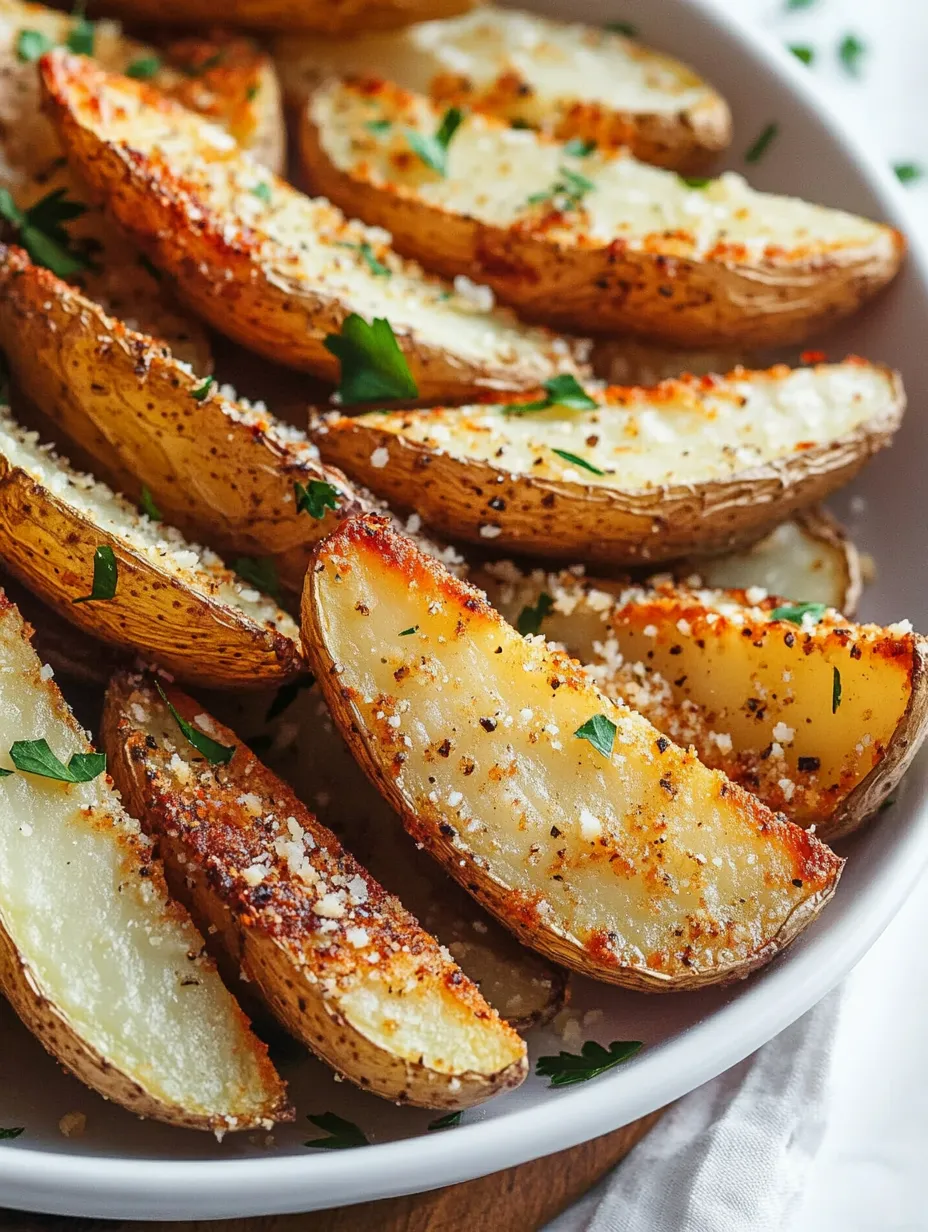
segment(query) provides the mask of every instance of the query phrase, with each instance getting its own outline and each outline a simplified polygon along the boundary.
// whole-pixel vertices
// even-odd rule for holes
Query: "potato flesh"
[[[623,150],[598,149],[583,157],[568,153],[562,144],[477,114],[467,115],[448,147],[447,175],[439,176],[409,149],[407,130],[433,135],[442,120],[442,109],[421,96],[386,89],[379,93],[333,80],[311,98],[308,109],[326,156],[337,168],[376,185],[395,185],[428,205],[505,230],[517,224],[530,235],[536,219],[538,235],[568,246],[582,238],[584,246],[607,246],[618,240],[629,250],[702,259],[730,259],[756,265],[768,254],[779,263],[823,253],[884,246],[889,259],[896,249],[891,230],[852,214],[787,197],[757,192],[739,175],[729,171],[700,188],[689,187],[678,174],[640,162]],[[569,191],[554,192],[554,185],[564,182],[563,167],[592,183],[582,193],[582,209],[569,205]],[[386,131],[370,130],[369,123],[380,120],[391,121]],[[559,200],[566,203],[555,218],[546,217]],[[534,194],[545,195],[546,201],[531,202]]]
[[[561,932],[614,967],[643,966],[663,976],[729,967],[770,943],[797,906],[828,884],[835,871],[818,863],[822,849],[805,849],[800,831],[782,825],[697,760],[668,743],[661,753],[655,728],[624,707],[612,706],[565,660],[522,638],[492,614],[474,613],[364,551],[350,557],[334,542],[324,569],[313,576],[318,620],[343,698],[350,691],[350,713],[388,779],[418,819],[409,823],[412,833],[433,843],[440,832],[511,893],[514,913]],[[611,759],[573,733],[596,714],[606,714],[618,727]],[[400,638],[401,630],[418,625],[416,633]]]
[[[44,996],[59,1008],[88,1045],[163,1101],[203,1115],[262,1115],[266,1109],[266,1094],[235,1004],[213,969],[198,957],[204,943],[188,920],[179,915],[156,880],[138,875],[148,846],[103,776],[85,784],[65,784],[16,772],[0,779],[0,919]],[[41,675],[39,660],[21,636],[22,624],[14,608],[0,614],[3,665],[0,674],[1,763],[12,769],[7,751],[14,740],[44,739],[65,763],[73,753],[90,751],[90,744]]]
[[[590,486],[635,491],[671,484],[704,483],[727,478],[768,463],[800,457],[808,451],[809,442],[824,443],[842,438],[869,422],[896,413],[899,394],[891,372],[858,361],[789,370],[784,367],[688,383],[669,382],[650,390],[616,388],[593,394],[600,403],[600,410],[573,410],[563,406],[523,414],[509,413],[502,406],[478,406],[417,412],[371,413],[343,423],[344,430],[353,431],[359,423],[381,432],[394,434],[461,459],[485,461],[504,474],[530,474],[533,479],[553,478]],[[595,473],[553,452],[558,449],[574,455],[604,473]],[[366,479],[376,485],[376,471]],[[337,439],[338,425],[328,429]],[[326,437],[319,439],[324,454]]]

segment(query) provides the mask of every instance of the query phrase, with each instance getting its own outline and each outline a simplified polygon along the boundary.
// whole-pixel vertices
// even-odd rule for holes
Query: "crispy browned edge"
[[[482,592],[449,574],[437,561],[422,554],[410,540],[394,532],[385,519],[367,515],[346,520],[316,549],[316,564],[307,572],[302,607],[304,645],[331,712],[360,766],[402,819],[409,832],[482,904],[525,944],[568,968],[605,982],[645,992],[679,991],[727,984],[744,978],[789,945],[832,898],[844,862],[818,839],[782,819],[808,879],[825,880],[820,890],[796,905],[775,936],[748,957],[711,972],[689,971],[685,974],[665,975],[640,966],[619,968],[606,963],[594,947],[582,947],[529,911],[508,886],[497,881],[470,859],[469,853],[423,822],[400,790],[377,754],[376,741],[363,730],[342,690],[326,644],[317,576],[324,568],[323,558],[330,556],[350,561],[366,550],[417,582],[420,589],[435,588],[452,604],[496,622],[502,621]],[[748,810],[774,816],[746,791],[732,783],[728,790],[740,797]],[[582,687],[589,686],[581,667],[566,658],[561,666]]]
[[[248,1130],[271,1121],[291,1121],[295,1115],[287,1100],[286,1090],[268,1056],[267,1048],[251,1031],[249,1021],[236,1002],[233,1007],[269,1090],[275,1094],[264,1117],[238,1120],[234,1125],[221,1118],[196,1116],[175,1105],[167,1104],[87,1044],[65,1015],[44,992],[40,980],[18,952],[7,929],[3,925],[0,910],[0,987],[19,1017],[51,1056],[88,1087],[140,1117],[150,1118],[181,1127],[210,1131]],[[121,832],[113,837],[123,851],[127,876],[137,875],[137,867],[145,866],[147,879],[167,901],[167,914],[183,922],[190,921],[187,912],[169,897],[162,864],[127,834]],[[57,718],[71,726],[76,722],[54,682],[41,683],[48,695]],[[0,589],[0,612],[16,608]],[[23,621],[21,636],[31,643],[32,629]]]
[[[259,233],[234,225],[202,200],[195,187],[160,161],[102,138],[81,117],[81,113],[99,114],[106,89],[136,92],[148,106],[171,118],[190,114],[146,84],[103,72],[88,60],[53,50],[41,59],[44,101],[73,164],[139,249],[176,280],[178,292],[205,319],[223,333],[269,359],[338,382],[341,362],[323,346],[326,336],[338,332],[350,312],[338,297],[269,268],[265,262],[266,245]],[[490,389],[533,390],[561,367],[539,347],[533,361],[514,365],[472,363],[397,327],[395,333],[423,401],[461,401]],[[585,368],[576,350],[574,371]]]
[[[172,892],[189,910],[203,932],[211,934],[232,977],[241,969],[258,990],[261,1000],[284,1027],[334,1069],[360,1087],[388,1099],[439,1109],[464,1109],[520,1084],[527,1072],[524,1045],[452,960],[438,956],[438,942],[344,850],[335,835],[320,823],[292,791],[223,725],[213,720],[215,739],[237,750],[228,767],[228,819],[246,816],[233,797],[243,790],[276,799],[281,815],[293,815],[333,859],[345,859],[348,874],[363,874],[379,933],[415,954],[428,952],[441,963],[441,976],[431,967],[430,979],[440,980],[479,1022],[506,1034],[519,1058],[495,1074],[463,1073],[454,1078],[428,1069],[420,1062],[406,1062],[373,1043],[338,1012],[338,997],[326,998],[315,979],[303,979],[302,950],[305,938],[304,895],[290,895],[279,883],[270,897],[264,884],[261,895],[235,877],[237,852],[224,841],[221,828],[200,825],[196,814],[170,787],[158,786],[158,772],[146,770],[146,734],[130,716],[126,701],[141,686],[158,705],[150,681],[121,672],[110,682],[104,707],[101,735],[116,785],[149,834],[156,839]],[[165,687],[167,697],[184,719],[192,723],[202,707],[172,686]]]
[[[133,500],[147,487],[161,514],[185,534],[230,555],[272,556],[282,584],[299,594],[314,541],[332,529],[341,517],[369,508],[339,471],[310,460],[295,460],[284,446],[254,426],[227,418],[223,399],[193,397],[202,380],[177,363],[162,344],[107,315],[100,306],[44,268],[34,265],[22,250],[0,244],[0,340],[19,388],[92,462],[94,474]],[[315,480],[331,483],[340,497],[338,510],[327,509],[320,520],[297,510],[293,486]],[[131,415],[145,423],[149,435],[130,437],[118,430],[121,418]],[[133,411],[133,401],[148,406]]]
[[[906,400],[899,375],[886,369],[895,392],[891,406],[854,432],[723,480],[655,487],[637,492],[511,473],[485,461],[456,456],[450,450],[438,450],[387,430],[377,420],[341,417],[327,422],[315,438],[323,457],[400,509],[414,509],[433,530],[473,543],[487,545],[479,529],[486,524],[502,529],[492,540],[494,550],[512,550],[553,560],[623,565],[655,563],[697,553],[709,555],[751,543],[799,509],[819,501],[851,480],[874,453],[888,445],[902,418]],[[652,400],[671,399],[682,390],[711,390],[714,378],[685,378],[664,382],[649,393]],[[370,457],[379,446],[388,449],[388,465],[373,467]],[[751,379],[751,372],[738,370],[720,379]],[[429,411],[395,413],[429,416]]]
[[[330,161],[307,106],[301,109],[298,139],[301,167],[313,191],[330,199],[348,215],[389,230],[396,250],[445,277],[463,273],[492,288],[499,300],[515,308],[523,318],[560,329],[594,335],[629,334],[679,346],[771,346],[795,343],[851,314],[897,274],[906,248],[901,232],[886,226],[880,236],[890,240],[890,250],[879,244],[832,252],[810,245],[807,252],[753,258],[744,246],[700,258],[629,248],[624,241],[575,243],[549,239],[545,230],[561,216],[555,212],[534,226],[524,222],[502,228],[424,201],[409,187],[372,182],[368,176],[340,170]]]
[[[239,26],[256,30],[309,31],[325,34],[363,33],[373,29],[390,29],[421,21],[456,15],[472,7],[477,0],[224,0],[221,10],[221,20],[231,26]],[[220,17],[215,0],[99,0],[93,12],[148,21],[171,22],[180,25],[204,25]]]

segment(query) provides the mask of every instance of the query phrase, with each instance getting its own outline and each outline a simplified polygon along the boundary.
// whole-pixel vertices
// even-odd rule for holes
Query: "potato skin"
[[[374,29],[390,29],[421,21],[456,15],[472,7],[476,0],[225,0],[220,12],[212,0],[104,0],[96,7],[98,11],[129,19],[175,23],[179,25],[203,25],[219,19],[229,26],[265,30],[295,31],[302,30],[326,34],[354,33]]]

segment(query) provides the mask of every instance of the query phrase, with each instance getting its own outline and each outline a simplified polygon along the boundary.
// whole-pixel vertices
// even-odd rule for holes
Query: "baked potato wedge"
[[[233,729],[297,795],[388,891],[396,895],[427,931],[436,937],[500,1015],[521,1033],[549,1021],[564,1006],[568,992],[568,973],[523,946],[443,871],[429,855],[410,842],[396,813],[362,774],[333,721],[320,690],[309,677],[302,687],[286,686],[280,691],[242,694],[227,692],[201,697],[209,712]]]
[[[640,163],[625,150],[600,148],[576,139],[568,144],[475,112],[463,114],[438,163],[428,145],[445,123],[443,107],[383,80],[331,81],[320,84],[304,109],[300,134],[301,161],[311,187],[351,215],[390,230],[396,249],[442,275],[463,274],[488,286],[523,317],[581,333],[638,335],[678,347],[762,347],[793,343],[852,312],[892,279],[901,264],[905,240],[896,230],[844,212],[754,190],[736,173],[694,183],[674,172]]]
[[[220,758],[203,756],[189,741],[150,679],[121,675],[110,684],[104,710],[103,737],[117,787],[157,842],[172,889],[219,945],[234,974],[240,970],[272,1012],[291,1033],[346,1078],[382,1097],[431,1108],[466,1108],[520,1083],[527,1073],[525,1046],[433,938],[349,855],[284,782],[266,768],[232,732],[201,712],[199,704],[172,687],[164,694],[179,716],[225,749]]]
[[[723,375],[739,367],[755,368],[766,366],[757,355],[733,350],[682,349],[663,346],[632,337],[595,339],[589,361],[595,376],[609,384],[651,386],[666,380],[683,376]]]
[[[471,7],[476,0],[223,0],[220,12],[214,0],[102,0],[97,7],[119,16],[146,21],[175,23],[179,25],[206,25],[219,19],[229,26],[268,30],[298,31],[307,30],[323,34],[349,34],[372,29],[390,29],[411,23],[460,13]]]
[[[537,14],[486,5],[452,20],[419,23],[391,33],[366,33],[346,39],[280,38],[274,50],[288,101],[301,105],[325,77],[378,77],[429,97],[438,106],[454,106],[493,115],[513,126],[539,129],[561,140],[579,139],[607,147],[626,146],[641,161],[688,171],[698,170],[730,143],[732,117],[723,98],[687,66],[607,29],[547,19]]]
[[[592,977],[643,990],[679,990],[738,979],[768,961],[817,914],[835,887],[842,863],[824,845],[667,740],[644,718],[601,694],[575,662],[537,639],[525,640],[494,611],[479,591],[455,579],[380,518],[348,519],[320,546],[303,595],[304,643],[335,719],[363,769],[402,816],[409,833],[528,946]]]
[[[42,61],[48,102],[70,160],[126,231],[158,267],[171,274],[188,302],[219,330],[268,358],[331,380],[363,386],[368,396],[355,390],[349,401],[368,401],[386,383],[402,398],[463,400],[481,389],[532,389],[561,370],[576,371],[581,346],[518,323],[510,314],[491,308],[492,295],[468,284],[463,294],[394,255],[383,234],[350,221],[326,201],[307,198],[283,181],[270,176],[217,130],[139,82],[107,74],[88,61],[55,50]]]
[[[854,357],[840,364],[791,369],[781,365],[765,371],[736,370],[726,377],[682,378],[649,389],[550,385],[548,398],[527,402],[331,417],[314,433],[322,456],[399,508],[413,507],[434,530],[471,542],[551,558],[626,565],[720,552],[755,540],[791,514],[848,482],[874,452],[888,445],[901,420],[905,399],[898,374]]]
[[[153,521],[104,485],[76,471],[12,419],[8,410],[0,410],[0,556],[9,571],[64,617],[101,640],[124,647],[158,663],[182,679],[219,687],[258,687],[297,678],[305,669],[296,625],[286,613],[223,566],[215,554],[183,539],[174,528]]]
[[[0,991],[51,1055],[87,1085],[137,1115],[195,1129],[220,1131],[249,1129],[292,1118],[281,1081],[232,995],[224,987],[186,911],[169,899],[161,867],[137,822],[125,812],[94,750],[29,642],[30,631],[14,606],[0,592],[0,642],[4,666],[0,681],[3,728],[0,824]]]
[[[19,389],[89,457],[105,480],[136,501],[145,490],[162,517],[184,532],[231,556],[255,556],[270,560],[282,585],[299,594],[314,542],[328,532],[344,514],[370,509],[339,471],[325,467],[305,434],[269,415],[263,406],[230,399],[149,337],[127,328],[67,283],[30,261],[22,251],[0,247],[0,341]]]

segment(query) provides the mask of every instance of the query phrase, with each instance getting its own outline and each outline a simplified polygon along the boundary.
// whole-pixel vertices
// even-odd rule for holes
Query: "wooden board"
[[[661,1116],[660,1110],[614,1132],[577,1147],[489,1176],[425,1194],[391,1199],[305,1215],[277,1216],[206,1223],[119,1223],[0,1211],[1,1232],[255,1232],[304,1232],[311,1226],[313,1232],[481,1232],[485,1229],[499,1229],[503,1232],[535,1232],[574,1202],[631,1150]]]

